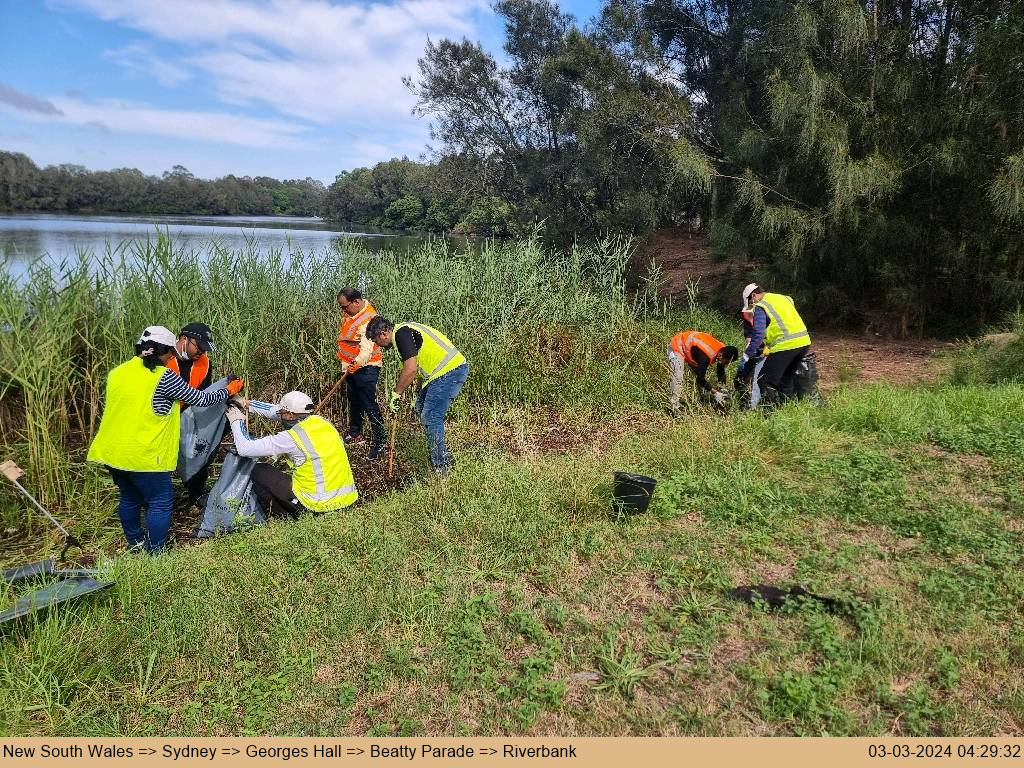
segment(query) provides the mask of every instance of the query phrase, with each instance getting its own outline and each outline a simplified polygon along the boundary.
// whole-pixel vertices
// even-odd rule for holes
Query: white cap
[[[283,396],[275,408],[279,411],[283,409],[298,415],[310,413],[314,410],[314,406],[313,402],[306,394],[299,391],[291,391]]]
[[[177,338],[169,329],[163,326],[148,326],[142,333],[136,344],[143,344],[147,342],[155,342],[170,347],[175,346]]]
[[[746,309],[750,297],[753,292],[759,287],[757,283],[749,283],[743,290],[742,295],[743,305],[741,309]]]

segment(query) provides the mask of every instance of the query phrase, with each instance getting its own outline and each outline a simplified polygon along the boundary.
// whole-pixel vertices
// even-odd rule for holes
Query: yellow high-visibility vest
[[[791,298],[782,294],[766,293],[755,306],[760,307],[766,312],[770,321],[766,330],[765,345],[772,353],[799,348],[812,344],[806,325],[797,311]]]
[[[166,368],[158,364],[152,371],[146,368],[141,357],[134,357],[109,372],[107,380],[105,405],[99,428],[89,448],[86,459],[126,471],[145,472],[167,472],[176,469],[179,448],[180,404],[175,402],[166,416],[157,415],[153,409],[153,394]]]
[[[287,431],[307,459],[295,469],[292,479],[292,489],[296,497],[303,506],[314,511],[329,511],[349,506],[357,500],[358,494],[343,441],[339,433],[330,422],[320,416],[310,415]]]
[[[417,355],[419,371],[426,384],[466,363],[466,358],[445,335],[436,329],[423,324],[413,322],[399,323],[394,329],[394,333],[406,326],[419,332],[422,337],[422,345]]]

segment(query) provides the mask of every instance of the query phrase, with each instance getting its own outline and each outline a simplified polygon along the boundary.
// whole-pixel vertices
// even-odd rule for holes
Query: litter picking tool
[[[393,414],[390,433],[387,476],[389,480],[393,478],[394,460],[394,453],[396,442],[397,434],[398,418],[397,414]]]
[[[346,370],[339,378],[316,407],[313,412],[315,414],[319,413],[331,399],[344,381],[348,374]]]
[[[79,540],[74,536],[30,494],[28,490],[17,481],[24,475],[24,471],[12,460],[8,460],[0,464],[0,472],[6,477],[19,489],[21,493],[29,499],[39,511],[43,513],[63,535],[65,540],[65,545],[58,558],[63,559],[70,548],[75,547],[81,550],[82,546]]]

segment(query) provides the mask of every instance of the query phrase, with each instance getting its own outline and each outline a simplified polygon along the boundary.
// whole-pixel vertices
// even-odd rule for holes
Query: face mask
[[[188,342],[186,339],[184,350],[179,349],[177,345],[175,347],[175,351],[176,355],[179,359],[183,361],[187,361],[192,360],[188,353]]]
[[[298,424],[299,419],[285,419],[281,419],[283,425],[290,429],[291,428]]]

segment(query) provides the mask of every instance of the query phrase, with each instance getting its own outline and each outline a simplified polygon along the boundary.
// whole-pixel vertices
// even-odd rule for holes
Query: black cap
[[[212,332],[208,325],[196,322],[190,323],[183,327],[179,335],[194,339],[199,347],[204,352],[209,352],[215,350]]]

